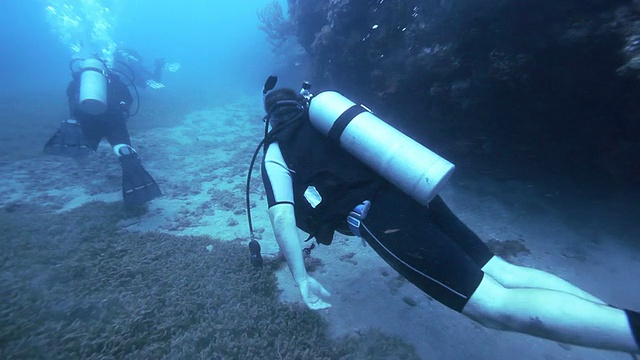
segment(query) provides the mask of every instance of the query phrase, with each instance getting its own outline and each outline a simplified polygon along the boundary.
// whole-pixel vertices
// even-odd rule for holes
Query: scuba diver
[[[75,158],[83,158],[96,151],[101,139],[106,137],[118,157],[122,170],[122,189],[125,205],[134,207],[142,205],[161,194],[159,186],[144,168],[138,155],[131,145],[126,122],[131,115],[130,108],[133,99],[128,87],[113,70],[108,67],[104,61],[94,58],[76,59],[71,62],[72,79],[67,88],[70,118],[62,122],[58,130],[47,142],[44,147],[44,153],[52,155],[60,155]],[[79,67],[73,68],[80,63]]]
[[[543,271],[511,264],[492,253],[483,241],[452,212],[438,193],[453,171],[453,165],[382,121],[363,106],[355,104],[337,92],[327,91],[311,96],[307,82],[300,92],[287,88],[273,89],[278,78],[270,77],[263,88],[265,116],[265,138],[256,151],[252,165],[260,148],[264,151],[262,174],[268,205],[268,211],[276,240],[307,308],[315,310],[331,307],[324,299],[331,294],[305,270],[304,256],[313,246],[303,249],[297,228],[304,230],[320,244],[330,244],[335,231],[360,237],[400,274],[421,290],[444,305],[489,328],[523,333],[563,343],[635,354],[640,353],[640,313],[612,306],[559,277]],[[254,236],[248,211],[251,240],[249,247],[254,265],[261,264],[260,247]]]
[[[167,70],[171,72],[176,72],[180,67],[180,63],[167,63],[164,58],[159,58],[154,61],[153,70],[144,65],[143,59],[139,53],[134,50],[125,48],[118,48],[114,54],[114,66],[119,70],[123,72],[128,71],[133,84],[139,87],[144,88],[149,87],[153,89],[160,89],[166,87],[162,82],[163,71]]]

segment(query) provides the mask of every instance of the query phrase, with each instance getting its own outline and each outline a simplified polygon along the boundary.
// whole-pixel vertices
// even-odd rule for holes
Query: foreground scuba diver
[[[453,169],[453,165],[425,148],[419,149],[413,144],[401,144],[413,141],[385,124],[363,107],[355,105],[338,93],[326,91],[311,98],[304,86],[301,92],[285,88],[270,91],[276,83],[272,76],[263,89],[266,127],[265,134],[262,173],[271,221],[277,242],[306,305],[315,310],[331,307],[323,298],[331,294],[306,271],[297,227],[314,236],[319,243],[330,244],[335,230],[361,236],[387,263],[421,290],[448,307],[489,328],[518,332],[569,344],[638,354],[640,340],[640,313],[616,308],[554,275],[539,270],[513,265],[494,255],[481,239],[454,215],[437,192]],[[424,190],[412,186],[410,176],[427,179]],[[412,155],[401,149],[414,149],[422,153],[410,169]],[[253,239],[250,246],[254,260],[257,244]],[[375,137],[383,142],[372,143]]]
[[[44,153],[79,158],[87,156],[96,150],[102,138],[106,137],[119,159],[123,172],[122,188],[124,203],[128,206],[139,206],[162,194],[155,181],[143,167],[136,151],[132,148],[126,122],[130,115],[130,107],[133,100],[127,85],[99,59],[78,60],[72,62],[72,70],[76,62],[82,61],[81,67],[72,72],[73,80],[68,84],[67,93],[69,105],[70,119],[63,121],[55,134],[45,144]]]

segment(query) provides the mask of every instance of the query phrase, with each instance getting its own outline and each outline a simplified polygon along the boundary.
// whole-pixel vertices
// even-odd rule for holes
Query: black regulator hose
[[[131,82],[126,86],[131,87],[132,87],[134,91],[136,98],[136,109],[133,113],[129,115],[129,117],[133,117],[137,115],[140,109],[140,99],[138,90],[134,83],[131,80],[125,73],[119,70],[111,68],[109,68],[109,72],[119,73],[120,74],[125,78]]]
[[[79,58],[74,58],[76,59],[72,59],[69,63],[69,68],[72,74],[77,72],[78,71],[73,69],[75,68],[73,68],[76,62],[84,60],[85,59]]]
[[[250,198],[250,186],[252,173],[258,153],[268,139],[290,125],[301,119],[305,112],[305,107],[300,108],[300,113],[270,132],[268,131],[269,124],[269,120],[276,106],[274,105],[267,116],[263,118],[265,125],[263,138],[257,146],[253,154],[250,164],[247,176],[245,194],[246,206],[250,238],[249,248],[251,256],[251,263],[256,267],[261,267],[263,264],[263,260],[261,254],[261,248],[256,238],[254,231],[252,222]],[[291,105],[291,101],[282,101],[280,105]],[[266,148],[264,150],[266,153]]]
[[[128,69],[131,76],[129,76],[123,71],[112,68],[107,68],[112,72],[116,72],[120,74],[129,81],[128,87],[132,87],[136,96],[136,110],[128,117],[133,117],[137,115],[140,109],[140,99],[138,90],[135,84],[135,74],[129,65],[121,61],[115,61]]]
[[[250,230],[250,238],[249,247],[251,264],[255,267],[262,267],[263,261],[261,254],[261,249],[260,245],[256,239],[253,227],[251,214],[250,193],[250,186],[252,171],[254,167],[257,156],[267,137],[268,131],[268,121],[265,116],[265,135],[256,148],[251,160],[249,170],[247,176],[245,196],[249,230]]]

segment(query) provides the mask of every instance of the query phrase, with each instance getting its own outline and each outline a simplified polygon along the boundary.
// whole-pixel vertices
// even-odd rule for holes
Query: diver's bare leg
[[[602,304],[606,304],[604,301],[555,275],[537,269],[514,265],[496,256],[495,256],[481,269],[488,275],[506,288],[534,288],[554,290],[574,295],[590,301]]]
[[[632,353],[639,353],[640,351],[626,313],[622,310],[598,303],[586,300],[578,296],[555,290],[520,288],[505,288],[489,276],[485,276],[479,286],[469,300],[461,313],[483,325],[492,328],[523,333],[555,341],[594,348]]]

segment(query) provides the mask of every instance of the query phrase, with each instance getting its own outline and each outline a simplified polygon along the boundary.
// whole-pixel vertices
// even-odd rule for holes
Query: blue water
[[[138,137],[154,126],[176,126],[188,112],[198,111],[204,97],[213,108],[213,96],[223,92],[258,95],[266,76],[275,73],[281,77],[280,85],[297,86],[306,77],[304,60],[294,46],[284,47],[275,54],[256,14],[273,0],[222,1],[218,0],[0,0],[0,164],[14,170],[13,178],[22,179],[38,173],[40,180],[25,185],[16,183],[18,193],[34,190],[39,204],[53,197],[47,192],[61,177],[69,182],[104,182],[114,192],[119,190],[120,180],[116,160],[110,151],[100,153],[94,163],[95,174],[90,177],[72,163],[44,157],[42,147],[68,113],[65,89],[71,77],[69,64],[72,59],[97,55],[109,62],[116,46],[133,49],[143,56],[143,62],[150,67],[156,57],[180,65],[179,71],[163,75],[164,91],[140,90],[141,112],[130,124],[131,135]],[[539,183],[521,184],[515,181],[456,180],[455,190],[446,194],[453,199],[460,192],[457,203],[463,218],[488,239],[507,240],[524,238],[536,256],[517,261],[549,267],[563,275],[621,306],[637,308],[638,287],[634,282],[637,277],[638,189],[616,187],[610,176],[595,172],[580,182],[605,182],[604,190],[586,195],[573,181],[557,182],[546,167]],[[531,357],[583,358],[580,351],[505,333],[498,333],[475,327],[419,294],[419,308],[396,293],[398,281],[375,267],[366,268],[367,261],[362,261],[359,272],[368,276],[353,283],[320,279],[335,294],[333,319],[342,317],[347,331],[362,329],[377,321],[385,331],[401,333],[414,344],[419,344],[424,358],[446,358],[443,354],[494,354],[497,359],[512,358],[511,348],[538,350]],[[166,138],[148,137],[156,142],[134,141],[150,170],[159,179],[167,196],[178,198],[191,189],[200,189],[199,179],[208,178],[210,170],[217,166],[205,162],[208,169],[197,174],[184,172],[195,179],[183,186],[179,174],[162,172],[165,161],[211,153],[214,146],[238,150],[244,148],[226,144],[201,128],[184,130],[195,141],[179,148],[176,156],[162,156],[175,149],[163,146]],[[233,114],[221,119],[207,119],[212,125],[230,123],[247,112],[252,118],[261,110],[240,109],[240,116]],[[229,173],[248,168],[249,153],[245,153],[239,162],[228,161]],[[535,165],[529,161],[519,165],[515,172]],[[259,142],[261,130],[246,135]],[[501,149],[486,153],[495,156],[511,152]],[[53,242],[61,259],[65,252]],[[566,168],[580,163],[571,158]],[[431,354],[431,349],[441,349],[441,353]],[[474,144],[461,142],[460,148]],[[260,125],[261,113],[254,118]],[[607,353],[598,358],[613,358]],[[199,115],[190,118],[198,122]],[[168,144],[178,144],[170,138]]]
[[[230,86],[258,89],[265,77],[273,68],[273,55],[265,33],[260,30],[257,14],[271,0],[246,0],[235,2],[192,0],[185,2],[169,0],[139,0],[135,1],[117,0],[41,0],[37,1],[0,1],[0,53],[0,79],[4,86],[0,87],[0,96],[6,92],[45,90],[55,88],[63,89],[69,80],[68,61],[74,57],[85,57],[96,52],[106,59],[116,45],[134,49],[142,55],[146,63],[152,64],[154,58],[163,57],[168,61],[180,63],[179,76],[171,77],[174,86],[184,86],[186,90]]]

